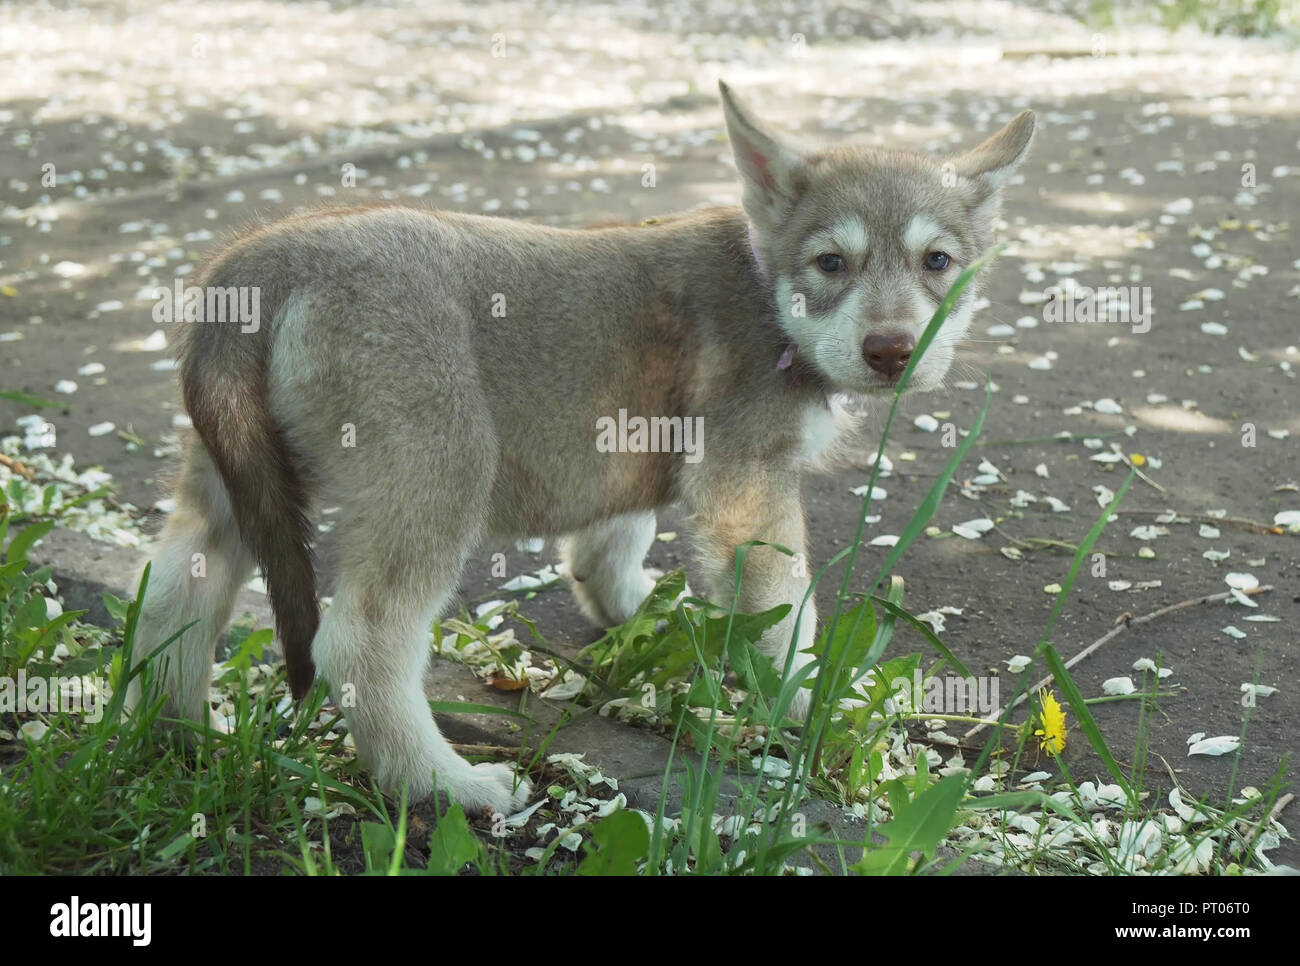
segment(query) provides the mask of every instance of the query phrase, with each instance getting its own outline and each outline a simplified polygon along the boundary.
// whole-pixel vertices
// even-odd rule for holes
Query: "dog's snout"
[[[890,379],[895,379],[902,374],[908,363],[915,348],[915,343],[912,337],[902,333],[895,333],[874,334],[867,337],[863,344],[863,356],[870,368]]]

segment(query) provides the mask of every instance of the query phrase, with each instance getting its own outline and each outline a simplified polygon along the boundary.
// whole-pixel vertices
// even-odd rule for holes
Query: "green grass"
[[[9,502],[0,502],[0,673],[95,678],[115,694],[97,717],[66,710],[0,712],[0,872],[118,874],[783,874],[796,865],[836,874],[948,874],[974,858],[1035,873],[1239,872],[1266,867],[1259,848],[1274,845],[1279,831],[1263,820],[1280,793],[1280,780],[1262,792],[1194,803],[1184,789],[1166,805],[1147,793],[1145,724],[1127,771],[1110,749],[1091,705],[1065,669],[1051,636],[1085,561],[1133,479],[1132,472],[1078,546],[1034,655],[1005,708],[1048,668],[1075,722],[1069,741],[1086,740],[1109,777],[1107,784],[1075,780],[1062,758],[1048,757],[1064,777],[1054,790],[1009,790],[1010,780],[1043,754],[1032,733],[1040,713],[1036,704],[998,715],[976,760],[942,775],[945,747],[916,737],[918,723],[981,723],[970,715],[928,713],[892,691],[891,681],[968,671],[958,656],[905,607],[905,583],[895,568],[932,519],[986,421],[990,393],[975,422],[864,589],[854,579],[869,505],[864,495],[854,542],[814,575],[814,586],[841,560],[846,569],[815,650],[817,662],[793,676],[757,651],[756,642],[789,608],[751,616],[683,595],[684,574],[667,573],[630,622],[609,631],[574,663],[560,657],[522,612],[532,592],[481,615],[444,619],[435,629],[436,650],[520,684],[535,653],[581,679],[583,695],[550,729],[538,726],[530,690],[522,688],[518,708],[458,703],[436,708],[506,717],[522,741],[516,764],[531,774],[543,804],[519,827],[470,819],[459,809],[387,798],[371,785],[346,744],[344,724],[319,684],[301,708],[290,707],[281,671],[261,661],[270,632],[239,626],[217,683],[233,733],[162,719],[158,705],[125,717],[121,705],[139,602],[147,592],[147,573],[133,602],[106,600],[120,628],[92,628],[75,612],[51,616],[49,570],[32,572],[26,553],[58,513],[24,513],[25,529],[8,538]],[[581,716],[603,712],[626,717],[670,735],[672,752],[661,778],[681,780],[681,807],[670,816],[665,792],[654,814],[630,812],[609,780],[575,757],[548,752],[557,731]],[[958,295],[984,262],[963,273],[929,325],[895,394],[866,493],[872,491],[903,389]],[[849,810],[863,820],[852,837],[837,837],[807,818],[813,796]],[[785,714],[799,688],[811,689],[812,712],[801,728]],[[529,632],[526,642],[488,625],[493,616],[507,617]],[[1145,712],[1160,696],[1155,675],[1139,699]],[[738,589],[750,544],[738,548],[735,581]]]
[[[1089,19],[1094,26],[1110,28],[1120,23],[1155,22],[1171,30],[1187,27],[1194,27],[1206,33],[1264,37],[1281,36],[1294,40],[1300,36],[1300,0],[1161,0],[1153,4],[1144,0],[1134,3],[1121,0],[1093,0],[1089,5]]]

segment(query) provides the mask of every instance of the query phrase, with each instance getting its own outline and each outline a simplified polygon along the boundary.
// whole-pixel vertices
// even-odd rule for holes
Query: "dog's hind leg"
[[[386,474],[361,473],[343,462],[356,459],[346,450],[331,456],[327,474],[348,476],[346,516],[334,532],[338,540],[339,581],[312,647],[313,657],[342,710],[359,755],[383,787],[394,792],[405,782],[413,799],[425,798],[437,787],[469,811],[511,814],[526,801],[530,788],[507,764],[470,764],[453,749],[437,728],[424,691],[423,678],[430,659],[430,624],[454,596],[466,559],[477,543],[486,515],[496,459],[491,432],[475,432],[488,417],[466,415],[460,408],[473,405],[469,399],[443,398],[413,410],[412,423],[394,412],[383,432],[366,435],[366,467],[383,466]],[[436,413],[436,438],[431,439],[429,413]]]
[[[154,663],[156,688],[168,697],[164,711],[198,723],[212,718],[206,706],[216,642],[228,622],[239,588],[250,578],[255,564],[251,553],[240,537],[225,488],[207,450],[197,439],[189,446],[176,494],[177,507],[165,526],[155,553],[134,638],[132,657],[133,668],[154,655],[172,636],[181,633],[157,655]],[[127,706],[138,706],[142,696],[140,676],[134,677],[128,687]]]

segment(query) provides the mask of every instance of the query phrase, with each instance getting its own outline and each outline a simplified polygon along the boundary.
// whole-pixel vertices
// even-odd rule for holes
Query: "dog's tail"
[[[309,496],[305,478],[281,427],[277,426],[270,411],[267,378],[271,340],[270,326],[263,324],[254,332],[241,331],[240,325],[212,320],[185,324],[180,353],[180,379],[184,401],[196,432],[224,483],[239,534],[262,568],[284,656],[291,694],[300,701],[308,692],[316,675],[310,649],[320,621],[308,509]],[[268,297],[263,287],[261,307],[272,318],[281,299]],[[220,262],[206,280],[208,285],[216,284],[212,276],[222,272]]]

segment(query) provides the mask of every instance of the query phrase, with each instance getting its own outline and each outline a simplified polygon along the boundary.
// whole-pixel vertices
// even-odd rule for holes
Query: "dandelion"
[[[1065,747],[1066,731],[1065,715],[1061,706],[1053,694],[1045,688],[1039,691],[1040,715],[1040,727],[1034,731],[1034,735],[1039,738],[1040,750],[1045,751],[1052,755],[1059,755]]]
[[[1145,465],[1147,463],[1145,456],[1139,453],[1133,453],[1130,457],[1130,461],[1133,466],[1138,467]]]

